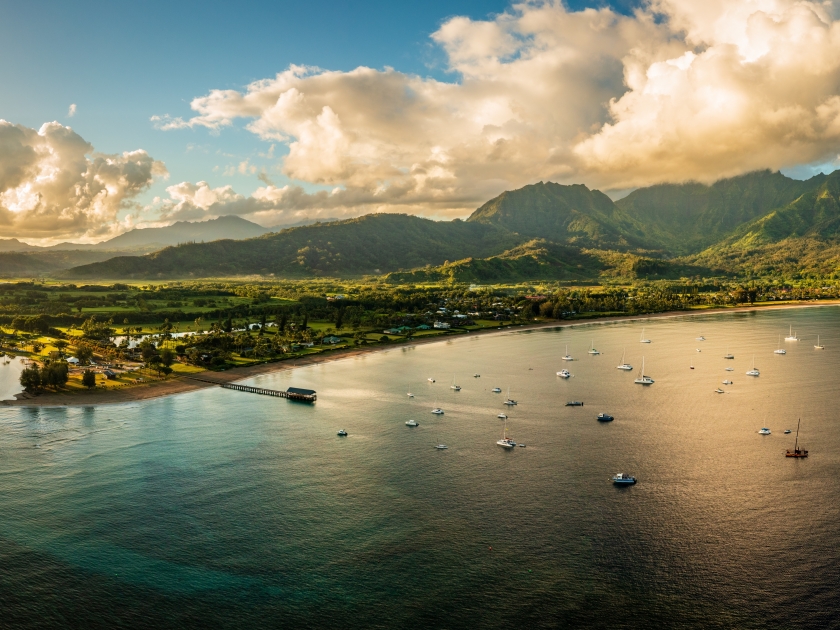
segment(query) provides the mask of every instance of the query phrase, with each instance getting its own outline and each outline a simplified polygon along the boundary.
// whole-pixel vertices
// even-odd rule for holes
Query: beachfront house
[[[322,343],[325,344],[329,344],[333,345],[338,343],[342,343],[343,339],[335,336],[326,336],[328,337],[324,337]]]
[[[107,369],[102,372],[106,379],[110,380],[114,380],[117,378],[117,374],[114,371]]]
[[[451,327],[449,323],[439,321],[435,321],[433,325],[435,329],[448,329]]]

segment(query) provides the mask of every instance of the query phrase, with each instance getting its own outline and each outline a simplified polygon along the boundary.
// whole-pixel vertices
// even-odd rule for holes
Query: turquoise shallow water
[[[628,323],[502,334],[392,350],[255,378],[248,382],[270,388],[311,387],[320,393],[315,406],[217,389],[128,405],[67,409],[0,409],[0,627],[205,627],[547,627],[691,628],[840,627],[840,503],[840,436],[835,415],[840,357],[840,311],[834,307],[656,320],[643,324],[652,345],[638,344],[642,324]],[[509,411],[509,435],[528,446],[505,452],[495,444],[503,425],[496,417],[508,387],[521,404]],[[801,440],[812,456],[803,462],[784,458],[799,416],[803,419]],[[614,488],[608,478],[618,470],[633,473],[641,480],[634,488]],[[787,356],[772,354],[791,323],[803,341],[786,343]],[[635,386],[643,352],[653,387]],[[631,373],[615,370],[625,346]],[[617,417],[607,425],[594,420],[600,410]],[[754,353],[761,377],[746,377]],[[554,376],[564,366],[575,375],[566,382]],[[583,408],[564,408],[566,400],[584,400]],[[575,362],[561,362],[567,342]],[[447,412],[441,418],[429,413],[436,403]],[[586,355],[592,339],[602,355]],[[410,417],[421,422],[414,430],[403,424]],[[773,429],[770,437],[756,434],[763,425]],[[825,351],[812,349],[819,332]],[[450,445],[445,452],[432,448],[440,440]],[[454,376],[463,391],[449,389]]]

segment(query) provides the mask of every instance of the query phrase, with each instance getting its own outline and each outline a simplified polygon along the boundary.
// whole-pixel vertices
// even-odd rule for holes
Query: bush
[[[96,386],[96,373],[90,370],[85,370],[82,375],[82,385],[90,389]]]
[[[20,383],[24,388],[24,390],[29,392],[37,390],[41,385],[40,369],[35,365],[31,366],[26,368],[21,372],[20,379]]]

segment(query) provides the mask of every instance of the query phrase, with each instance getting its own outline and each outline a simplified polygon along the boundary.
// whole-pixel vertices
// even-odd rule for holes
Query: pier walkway
[[[317,393],[313,390],[303,389],[291,387],[284,391],[257,387],[233,383],[224,382],[211,379],[193,376],[185,376],[187,378],[217,385],[223,388],[246,392],[283,398],[296,401],[309,403],[317,401]]]

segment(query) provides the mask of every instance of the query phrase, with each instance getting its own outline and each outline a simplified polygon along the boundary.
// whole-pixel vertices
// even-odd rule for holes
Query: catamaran
[[[755,368],[755,357],[753,357],[753,362],[752,369],[746,372],[746,375],[753,376],[758,377],[756,376],[760,376],[759,370]]]
[[[625,362],[626,348],[625,348],[623,353],[621,362],[617,367],[617,369],[628,371],[632,370],[634,368],[633,367]]]
[[[797,334],[792,331],[792,326],[790,326],[789,330],[789,334],[785,339],[785,341],[797,341],[800,339],[795,335]]]
[[[513,448],[517,445],[514,441],[507,436],[506,421],[505,422],[502,439],[498,440],[496,443],[503,448],[508,449]]]
[[[598,355],[601,353],[596,349],[594,347],[594,340],[592,340],[590,349],[588,350],[588,354],[593,355]]]
[[[820,342],[820,338],[818,334],[818,338],[816,346],[815,344],[814,347],[815,349],[822,350],[824,349],[824,345],[821,345]]]
[[[786,354],[786,350],[780,347],[778,349],[774,351],[775,354],[784,355]],[[779,334],[779,341],[778,345],[781,346],[781,338]]]
[[[568,345],[566,345],[566,352],[565,356],[562,357],[562,360],[566,361],[570,361],[574,360],[573,357],[569,355],[568,350]]]
[[[648,376],[645,375],[644,372],[645,359],[643,355],[643,361],[641,373],[640,377],[635,379],[634,382],[635,384],[650,385],[656,382]]]
[[[643,328],[640,338],[640,343],[651,343],[651,340],[646,338],[645,339],[644,332],[645,329]]]
[[[514,406],[518,404],[518,402],[517,401],[510,398],[510,387],[508,390],[506,401],[505,399],[504,404],[510,406]]]

